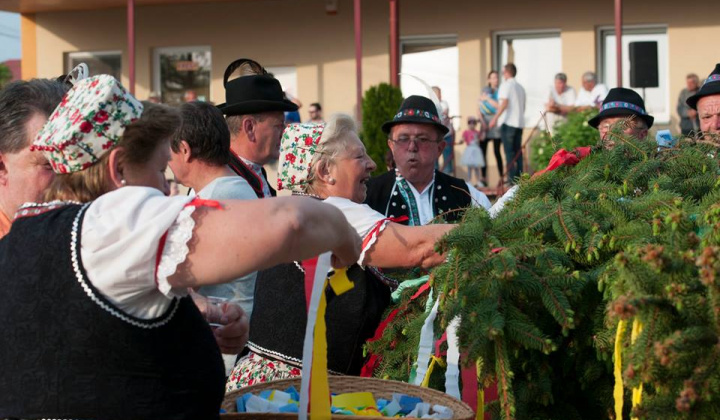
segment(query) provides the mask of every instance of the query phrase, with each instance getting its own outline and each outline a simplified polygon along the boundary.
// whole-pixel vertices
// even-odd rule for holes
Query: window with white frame
[[[407,36],[400,39],[401,58],[400,81],[400,86],[404,97],[415,95],[430,96],[426,86],[438,86],[441,90],[441,98],[448,108],[448,116],[451,117],[456,130],[460,129],[459,107],[460,90],[459,85],[459,59],[456,35],[424,35],[419,36]]]
[[[171,105],[179,105],[185,102],[196,100],[207,101],[210,97],[211,69],[211,50],[209,46],[195,46],[191,47],[181,47],[155,48],[153,55],[154,72],[153,83],[154,89],[160,96],[163,103]]]
[[[516,65],[517,70],[516,81],[525,88],[526,95],[525,118],[525,127],[531,128],[540,123],[541,130],[545,128],[541,116],[549,99],[551,90],[554,84],[554,78],[556,74],[562,71],[562,45],[559,30],[553,29],[535,31],[519,31],[497,32],[493,34],[494,42],[494,67],[500,74],[500,81],[502,85],[502,67],[510,62]]]
[[[73,70],[79,63],[85,63],[88,67],[89,75],[107,74],[112,76],[119,80],[121,79],[122,69],[122,54],[120,50],[109,50],[105,51],[95,51],[69,52],[65,54],[65,72],[66,74]]]
[[[622,72],[623,86],[634,90],[644,97],[647,112],[655,117],[656,124],[669,124],[671,115],[669,84],[669,62],[667,26],[630,26],[623,27],[622,40]],[[629,46],[630,42],[642,42],[649,41],[657,42],[658,62],[658,72],[659,88],[630,88],[630,64]],[[614,28],[610,27],[600,27],[598,31],[598,61],[599,65],[598,72],[599,79],[610,88],[617,86],[617,78],[616,65],[617,61],[616,46],[616,38]]]

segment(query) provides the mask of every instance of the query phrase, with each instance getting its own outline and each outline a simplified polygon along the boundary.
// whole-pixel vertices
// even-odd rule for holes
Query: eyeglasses
[[[407,147],[411,141],[415,141],[419,146],[428,146],[432,144],[435,144],[439,142],[439,140],[435,140],[425,136],[409,137],[411,136],[400,136],[395,139],[389,139],[397,144],[401,146]]]

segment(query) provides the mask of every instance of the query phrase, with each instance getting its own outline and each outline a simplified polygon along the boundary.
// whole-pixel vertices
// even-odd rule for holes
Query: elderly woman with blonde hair
[[[405,226],[385,217],[362,203],[366,194],[366,182],[376,167],[358,136],[355,121],[345,114],[332,115],[327,124],[296,124],[288,126],[283,134],[278,174],[278,188],[290,190],[294,195],[307,196],[339,208],[364,241],[360,259],[346,272],[355,285],[350,291],[329,298],[326,315],[328,338],[328,369],[335,374],[359,375],[363,362],[363,344],[373,335],[390,300],[390,292],[398,284],[387,277],[376,277],[366,266],[383,268],[400,267],[432,267],[444,262],[444,256],[434,252],[435,242],[451,229],[452,225]],[[300,375],[303,339],[307,318],[304,284],[305,271],[313,266],[305,260],[288,264],[281,264],[259,273],[255,293],[255,305],[250,328],[249,353],[238,362],[228,381],[228,391],[256,383]]]

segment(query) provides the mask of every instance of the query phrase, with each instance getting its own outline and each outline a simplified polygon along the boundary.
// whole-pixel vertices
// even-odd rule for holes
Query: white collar
[[[408,181],[407,183],[410,187],[413,192],[417,195],[420,196],[428,192],[429,189],[434,185],[435,177],[435,171],[433,171],[433,174],[431,182],[424,188],[422,192],[419,192],[415,186],[411,183]],[[398,169],[396,167],[395,170],[396,178],[404,178],[400,173]]]
[[[256,173],[261,173],[262,167],[262,165],[260,165],[249,160],[243,157],[238,155],[239,158]]]

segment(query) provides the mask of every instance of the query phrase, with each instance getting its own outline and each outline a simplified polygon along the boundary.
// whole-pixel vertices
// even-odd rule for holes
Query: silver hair
[[[557,80],[561,80],[563,82],[567,82],[567,75],[564,73],[560,72],[555,75],[555,79]]]
[[[590,71],[583,73],[582,79],[583,81],[592,82],[597,82],[597,77],[595,73]]]
[[[338,113],[330,116],[325,125],[319,144],[318,148],[310,166],[312,169],[307,181],[307,188],[308,192],[313,192],[313,183],[317,169],[333,163],[347,148],[349,138],[348,134],[353,134],[357,135],[357,125],[353,117],[346,114]]]

